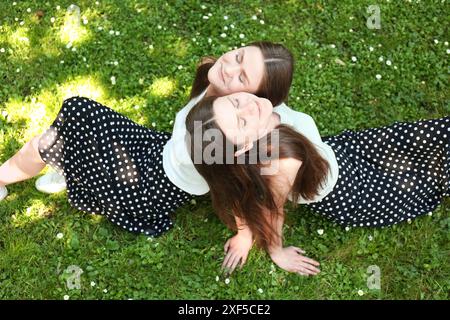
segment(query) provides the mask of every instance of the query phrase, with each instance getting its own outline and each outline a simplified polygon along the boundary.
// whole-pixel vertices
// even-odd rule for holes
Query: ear
[[[253,148],[253,142],[250,142],[246,144],[240,149],[235,152],[235,157],[237,157],[244,153]]]

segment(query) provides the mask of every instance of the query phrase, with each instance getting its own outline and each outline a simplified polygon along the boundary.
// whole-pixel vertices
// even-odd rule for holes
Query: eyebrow
[[[248,77],[244,69],[243,71],[244,77],[245,77],[248,84],[250,87],[250,82]],[[244,61],[245,53],[245,49],[243,49],[242,59],[241,63],[245,62]]]
[[[240,130],[239,119],[239,118],[235,112],[237,122],[237,126]],[[228,96],[227,98],[233,106],[234,108],[234,103],[232,101]]]

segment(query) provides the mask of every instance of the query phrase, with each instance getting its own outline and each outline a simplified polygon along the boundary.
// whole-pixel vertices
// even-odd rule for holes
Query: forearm
[[[276,234],[272,243],[268,248],[268,252],[270,255],[278,251],[283,248],[283,241],[282,232],[284,221],[284,212],[282,211],[273,219],[271,219],[271,224],[273,228],[276,232]]]

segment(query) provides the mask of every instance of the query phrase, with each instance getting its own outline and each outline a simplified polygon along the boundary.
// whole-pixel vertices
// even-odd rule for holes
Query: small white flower
[[[352,56],[351,59],[354,63],[355,62],[357,61],[357,58],[354,56]]]
[[[383,77],[379,74],[378,74],[375,76],[377,80],[379,80]]]
[[[62,234],[64,233],[58,233],[56,237],[58,238],[56,239],[62,239],[64,235]]]
[[[226,36],[225,32],[224,34],[223,32],[220,36],[223,38],[227,37]]]
[[[83,24],[86,24],[84,25],[88,24],[88,20],[87,19],[83,19]]]
[[[257,19],[256,15],[253,15],[252,18],[252,20],[257,20]]]
[[[25,24],[24,23],[26,22],[22,21],[20,23],[21,26]]]
[[[135,105],[134,108],[136,110],[137,110],[141,107],[139,105]]]
[[[362,290],[358,290],[358,294],[359,296],[363,296],[364,295],[364,291]]]
[[[156,125],[156,123],[154,122],[152,122],[152,126],[155,127]]]
[[[349,29],[349,32],[352,33],[353,31],[353,29]]]
[[[432,216],[432,214],[434,213],[430,212],[429,211],[428,216]]]
[[[31,12],[31,8],[27,8],[28,9],[26,10],[29,14]]]
[[[371,240],[372,242],[373,238],[370,234],[368,238],[370,242]]]
[[[391,66],[392,64],[393,63],[389,60],[387,60],[386,63],[386,65]]]
[[[450,49],[447,49],[446,52],[448,54],[450,54]]]
[[[206,16],[201,17],[206,20],[210,18],[209,17],[205,15]]]
[[[382,56],[380,56],[378,60],[381,62],[385,61],[384,60],[384,57]]]
[[[228,284],[230,283],[230,279],[228,278],[225,279],[225,284],[229,285]]]
[[[333,44],[331,44],[330,47],[331,48],[333,49],[337,47]]]
[[[264,20],[260,20],[260,24],[264,25],[265,24]]]
[[[115,33],[116,36],[119,36],[120,34],[119,30],[118,32],[117,30]]]
[[[68,49],[72,47],[72,42],[70,42],[66,45],[66,49],[67,47]]]
[[[319,229],[318,231],[317,229],[317,233],[320,235],[323,235],[324,231],[323,229]]]
[[[322,64],[318,64],[318,68],[322,68]]]
[[[53,23],[55,22],[55,18],[53,17],[52,16],[50,20],[52,24]]]
[[[106,293],[109,291],[106,289],[104,289],[103,292]]]
[[[345,231],[349,231],[350,229],[351,228],[347,226],[346,228],[345,226]]]
[[[118,61],[114,61],[114,65],[117,66],[119,64]]]
[[[375,49],[371,46],[369,48],[370,53],[371,52]]]
[[[434,43],[437,44],[440,42],[436,39],[434,39]]]
[[[110,30],[109,33],[111,35],[115,34],[114,33],[114,30]]]
[[[154,48],[155,47],[151,44],[150,46],[149,44],[149,49],[153,50]]]
[[[58,10],[60,10],[60,6],[59,5],[55,8]]]
[[[65,300],[69,300],[70,296],[69,298],[69,295],[64,295],[63,299]]]
[[[96,1],[95,4],[98,5],[100,4],[99,1]]]
[[[245,35],[241,33],[239,36],[239,38],[243,39],[244,37],[245,39]]]
[[[231,24],[230,26],[233,30],[235,28],[234,24]]]
[[[76,51],[76,47],[73,47],[72,50],[74,53]]]
[[[60,64],[64,64],[64,60],[62,60],[61,59]]]
[[[93,281],[92,280],[90,284],[91,286],[92,287],[93,287],[97,284]]]
[[[160,25],[157,26],[158,29],[162,29],[162,26]]]
[[[205,5],[201,5],[201,9],[206,9],[207,7]]]
[[[407,219],[407,223],[410,224],[412,223],[412,221],[409,217],[409,219]]]
[[[228,20],[228,16],[224,16],[224,20]]]
[[[223,29],[226,31],[228,30],[228,27],[226,26],[225,25]]]
[[[448,46],[448,42],[447,41],[443,43],[445,44],[443,45]]]
[[[100,31],[104,30],[103,29],[103,27],[99,26],[98,29]]]
[[[208,38],[208,43],[211,43],[212,41],[212,39],[210,38]]]
[[[394,66],[394,69],[397,70],[397,66]]]
[[[207,15],[211,17],[212,15],[212,13],[207,13],[209,14]]]
[[[13,2],[13,6],[17,5],[17,3],[15,2]]]
[[[258,291],[261,295],[263,293],[263,289],[259,288]]]
[[[217,275],[215,279],[217,283],[219,280],[219,276],[218,277]]]
[[[0,48],[0,52],[3,53],[5,52],[5,49],[4,48]]]
[[[180,65],[178,67],[179,70],[183,69],[183,67],[184,66]]]
[[[113,76],[110,78],[112,85],[115,85],[116,84],[116,80],[115,76]]]

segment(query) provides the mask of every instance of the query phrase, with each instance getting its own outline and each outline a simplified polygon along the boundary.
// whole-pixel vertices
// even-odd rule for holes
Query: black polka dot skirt
[[[390,126],[359,131],[347,130],[338,135],[323,138],[324,142],[331,146],[335,152],[339,168],[339,177],[333,191],[320,201],[307,205],[313,210],[343,225],[351,227],[384,227],[408,220],[433,211],[450,192],[450,116],[445,118],[413,122],[396,122]]]
[[[171,183],[164,172],[162,164],[162,153],[164,145],[170,138],[170,132],[156,132],[138,124],[126,117],[95,101],[84,97],[76,96],[65,100],[54,122],[43,134],[39,142],[39,150],[42,160],[66,177],[68,201],[72,207],[85,212],[104,215],[115,224],[129,231],[157,237],[174,226],[169,215],[193,197]]]

